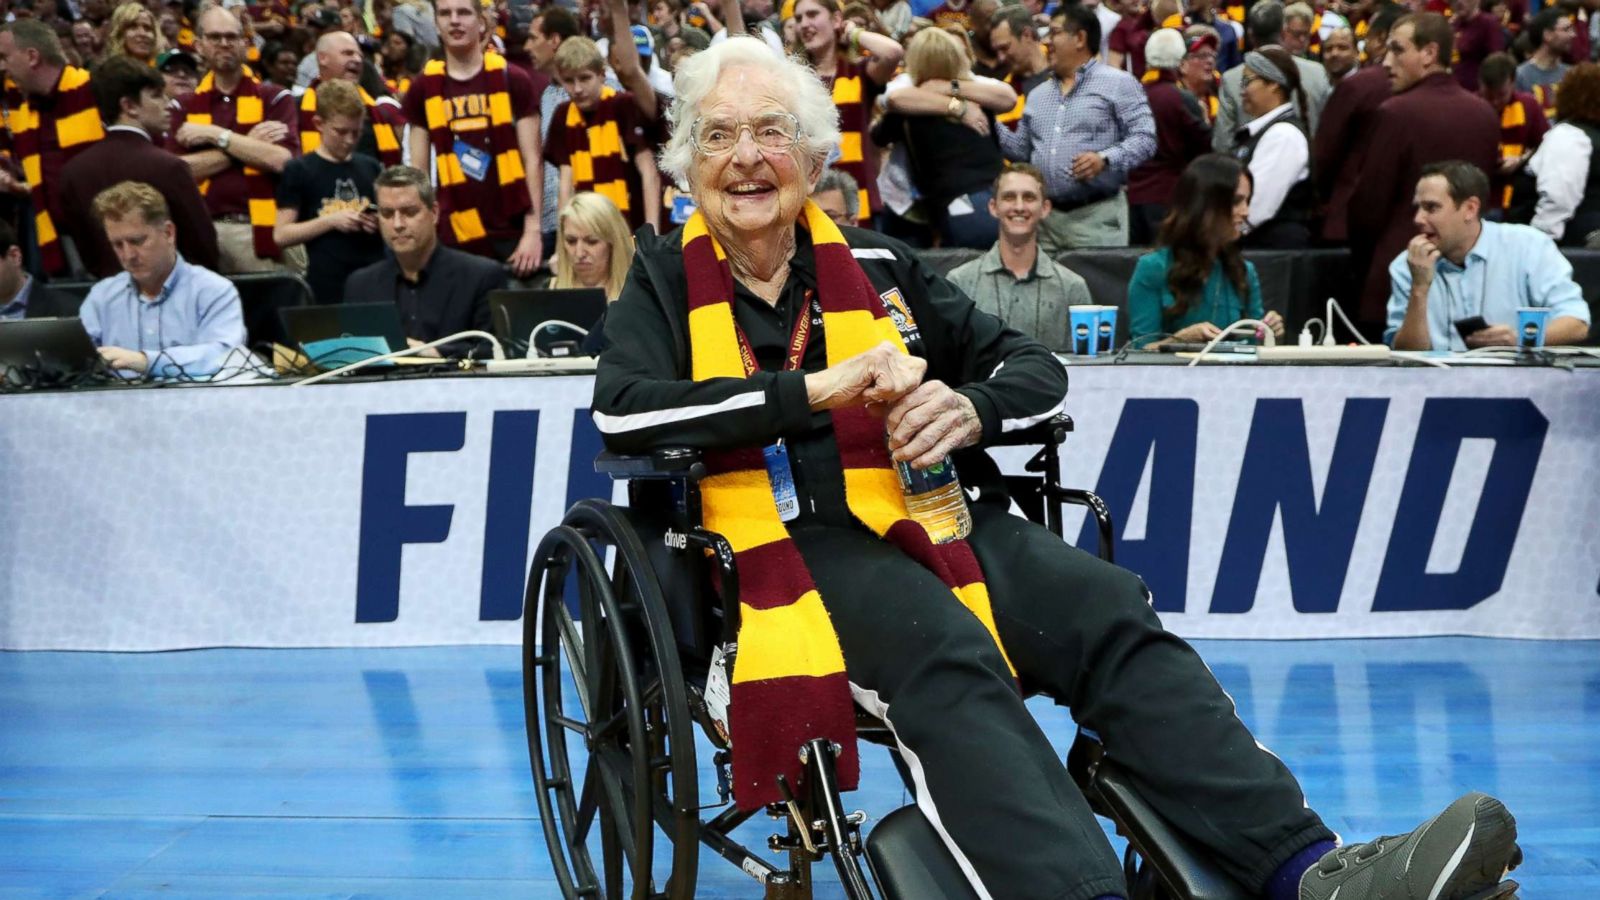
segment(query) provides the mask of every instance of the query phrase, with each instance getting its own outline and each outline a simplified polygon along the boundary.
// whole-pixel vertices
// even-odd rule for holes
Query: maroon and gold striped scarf
[[[13,150],[22,167],[34,212],[35,227],[44,272],[57,275],[67,270],[67,260],[49,209],[49,193],[43,179],[41,128],[54,128],[58,149],[68,159],[105,136],[88,70],[67,65],[63,70],[54,91],[54,103],[47,117],[35,108],[31,99],[23,94],[20,104],[6,117],[13,136]]]
[[[437,183],[455,247],[479,254],[493,252],[480,213],[462,189],[468,180],[454,151],[455,133],[451,126],[450,104],[445,95],[447,74],[446,60],[436,59],[428,62],[416,82],[424,96],[425,122],[437,162]],[[490,86],[487,96],[488,134],[493,157],[494,179],[504,191],[502,201],[506,213],[513,216],[527,212],[532,206],[528,191],[523,185],[526,175],[515,131],[506,60],[499,53],[486,52],[482,61]]]
[[[602,195],[613,201],[625,216],[632,210],[627,178],[631,162],[627,157],[615,116],[602,116],[601,111],[606,108],[598,105],[592,117],[587,118],[574,101],[568,100],[563,124],[566,129],[583,135],[583,149],[572,150],[569,157],[573,180],[573,193],[591,191]],[[602,87],[600,95],[601,103],[616,96],[618,92],[609,87]]]
[[[734,550],[740,588],[739,648],[731,679],[730,723],[736,802],[747,811],[780,800],[776,777],[782,774],[798,785],[803,769],[796,752],[807,740],[822,737],[841,745],[838,770],[841,789],[853,789],[860,775],[852,700],[839,641],[806,565],[779,516],[760,446],[707,452],[708,477],[701,482],[705,527],[726,537]],[[899,481],[887,448],[883,421],[859,406],[832,410],[831,416],[844,476],[847,503],[854,517],[939,577],[999,642],[981,569],[965,540],[935,545],[921,526],[908,517]],[[810,200],[799,223],[812,234],[828,365],[836,365],[887,340],[906,353],[902,338],[836,225]],[[687,284],[693,379],[746,378],[755,370],[734,322],[732,273],[724,252],[697,212],[683,228],[683,253]]]
[[[246,183],[248,216],[256,255],[264,259],[277,259],[282,253],[273,236],[277,213],[274,182],[270,175],[257,168],[240,163]],[[264,103],[260,95],[260,83],[249,68],[244,67],[234,96],[235,116],[232,131],[238,134],[246,134],[264,119]],[[200,124],[213,124],[214,110],[223,100],[214,83],[214,73],[207,73],[198,85],[185,117],[185,121]],[[208,194],[210,178],[198,186],[202,195]]]
[[[380,105],[364,88],[357,86],[374,134],[379,160],[385,168],[402,164],[402,157],[399,136],[405,123],[397,107],[388,104]],[[301,155],[310,155],[321,145],[321,138],[316,119],[316,89],[321,80],[317,78],[302,94],[298,109]]]

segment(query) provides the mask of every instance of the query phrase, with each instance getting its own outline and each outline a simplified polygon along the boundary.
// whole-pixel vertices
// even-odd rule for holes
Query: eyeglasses
[[[759,115],[743,123],[727,117],[697,118],[690,130],[691,143],[698,152],[710,156],[721,155],[732,151],[737,144],[742,131],[748,129],[754,142],[764,151],[783,152],[790,150],[796,145],[800,135],[798,119],[793,114],[776,112]]]
[[[244,38],[241,33],[206,33],[203,38],[218,44],[237,43],[243,42]]]

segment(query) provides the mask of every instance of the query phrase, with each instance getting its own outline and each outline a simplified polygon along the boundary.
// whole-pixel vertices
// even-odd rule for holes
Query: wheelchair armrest
[[[1003,433],[989,446],[1059,445],[1065,441],[1066,435],[1074,430],[1074,423],[1069,415],[1062,413],[1026,428]]]
[[[638,479],[665,479],[686,478],[697,481],[705,474],[700,452],[696,449],[687,447],[665,447],[643,454],[617,454],[610,451],[602,451],[597,457],[594,464],[596,472],[619,480]]]

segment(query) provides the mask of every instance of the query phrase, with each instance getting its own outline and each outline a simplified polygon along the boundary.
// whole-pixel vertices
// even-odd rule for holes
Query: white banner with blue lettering
[[[600,441],[587,413],[590,378],[458,378],[318,386],[193,387],[0,397],[0,649],[150,650],[212,646],[308,646],[515,643],[530,550],[573,500],[614,490],[591,470]],[[1281,638],[1461,634],[1537,638],[1600,638],[1600,371],[1122,367],[1073,368],[1070,410],[1078,425],[1065,450],[1065,484],[1098,490],[1116,516],[1118,562],[1143,574],[1170,629],[1190,637]],[[1092,548],[1094,527],[1069,506],[1068,535]],[[1008,471],[1020,472],[1027,452],[1007,449],[1000,458]]]

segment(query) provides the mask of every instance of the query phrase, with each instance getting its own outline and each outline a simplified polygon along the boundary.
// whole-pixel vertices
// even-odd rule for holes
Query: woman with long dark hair
[[[1127,299],[1130,333],[1136,339],[1162,334],[1177,342],[1209,341],[1230,323],[1246,317],[1265,321],[1277,335],[1283,335],[1283,323],[1277,312],[1264,312],[1259,280],[1254,265],[1243,259],[1238,241],[1252,205],[1252,175],[1240,161],[1221,154],[1206,154],[1193,161],[1179,178],[1159,232],[1156,249],[1139,259],[1129,286]]]
[[[1239,130],[1233,155],[1248,167],[1255,186],[1244,238],[1246,246],[1276,249],[1299,249],[1308,246],[1317,204],[1310,169],[1310,150],[1306,95],[1302,87],[1297,64],[1286,50],[1270,46],[1245,54],[1241,101],[1246,112],[1255,117]]]

